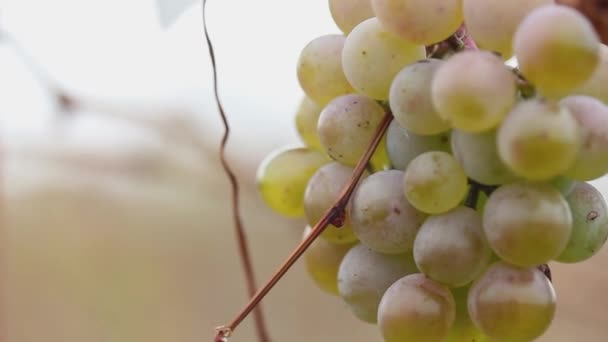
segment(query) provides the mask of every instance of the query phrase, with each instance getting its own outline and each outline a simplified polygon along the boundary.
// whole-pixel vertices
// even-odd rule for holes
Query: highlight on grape
[[[596,255],[608,237],[608,207],[600,192],[587,182],[608,174],[608,53],[588,19],[574,9],[544,0],[329,0],[331,15],[343,34],[317,37],[304,47],[297,64],[297,75],[305,95],[296,111],[295,122],[304,147],[276,152],[261,164],[258,174],[259,191],[266,204],[279,213],[290,217],[305,216],[308,223],[304,236],[331,207],[351,178],[354,169],[386,112],[395,118],[346,206],[343,219],[332,223],[304,254],[306,270],[322,291],[341,297],[358,319],[377,325],[386,342],[532,341],[545,334],[556,312],[556,293],[549,277],[542,271],[550,262],[577,263]],[[516,67],[504,62],[512,57],[516,57]]]

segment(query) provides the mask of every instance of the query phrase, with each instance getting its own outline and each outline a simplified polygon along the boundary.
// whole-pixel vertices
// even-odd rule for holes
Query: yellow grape
[[[334,21],[341,31],[347,34],[357,25],[363,21],[374,16],[370,0],[329,0],[329,6],[332,17]]]
[[[459,288],[453,288],[452,293],[455,299],[456,311],[454,323],[450,330],[447,338],[444,342],[490,342],[489,338],[484,335],[474,324],[470,317],[467,304],[468,294],[470,287],[461,287]]]
[[[299,135],[303,142],[310,148],[318,150],[324,150],[319,140],[317,130],[318,120],[323,107],[319,105],[308,97],[306,95],[301,101],[297,109],[295,118],[296,128]]]
[[[342,54],[342,64],[347,79],[358,92],[377,100],[388,100],[390,85],[395,75],[406,66],[416,61],[426,57],[426,51],[424,46],[408,42],[384,29],[376,18],[371,18],[357,25],[347,37]]]
[[[319,37],[308,43],[302,51],[298,61],[297,74],[300,85],[306,94],[314,101],[323,106],[335,97],[353,92],[352,88],[344,74],[342,66],[342,55],[345,39],[343,35],[330,34]]]
[[[340,265],[344,257],[354,244],[334,244],[323,239],[316,239],[309,247],[306,251],[303,256],[307,271],[312,279],[319,288],[332,295],[338,296],[338,280],[337,276]],[[307,237],[311,231],[311,226],[305,228],[303,239]]]
[[[321,152],[305,148],[294,148],[275,152],[266,157],[259,167],[257,173],[257,184],[258,190],[262,198],[270,208],[279,213],[289,217],[298,217],[304,215],[304,194],[308,181],[312,176],[320,167],[329,162],[328,158]]]
[[[604,45],[601,45],[600,50],[599,64],[598,66],[592,75],[586,82],[572,92],[576,94],[592,96],[608,104],[608,46]]]
[[[554,0],[463,0],[463,7],[464,19],[466,23],[467,31],[473,38],[479,47],[482,49],[499,53],[504,60],[509,59],[512,55],[513,37],[522,19],[534,9],[540,6],[554,3]]]
[[[389,30],[409,41],[419,44],[428,45],[441,41],[447,38],[457,30],[463,20],[461,0],[371,0],[374,12],[382,24]]]
[[[554,98],[563,97],[585,82],[591,77],[599,62],[599,38],[593,27],[586,17],[574,9],[567,6],[557,5],[546,5],[533,10],[520,24],[514,38],[514,51],[518,61],[519,67],[525,77],[532,82],[545,97]]]

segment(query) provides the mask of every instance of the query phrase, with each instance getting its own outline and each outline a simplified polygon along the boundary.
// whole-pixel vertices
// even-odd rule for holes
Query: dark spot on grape
[[[393,207],[393,212],[397,214],[398,215],[402,214],[401,213],[401,212],[396,206],[394,209]]]
[[[592,221],[593,221],[598,218],[599,215],[597,211],[592,211],[588,213],[586,219],[587,222]]]
[[[364,49],[362,52],[362,55],[367,55],[367,53]]]

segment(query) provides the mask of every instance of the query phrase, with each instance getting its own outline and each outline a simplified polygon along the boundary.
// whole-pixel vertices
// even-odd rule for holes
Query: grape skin
[[[341,35],[332,34],[322,36],[315,39],[308,43],[302,51],[298,60],[297,73],[298,79],[301,87],[308,96],[314,101],[323,106],[337,96],[354,92],[343,71],[342,62],[342,54],[345,41],[345,37]]]
[[[502,259],[518,266],[526,267],[546,263],[560,255],[567,245],[572,229],[572,216],[568,204],[564,198],[552,185],[540,183],[512,183],[499,188],[490,195],[485,207],[483,218],[483,227],[486,238],[493,251]]]
[[[318,133],[320,141],[328,155],[337,161],[350,166],[355,166],[367,148],[377,129],[384,116],[384,109],[375,101],[365,96],[353,94],[349,94],[337,98],[330,102],[322,111],[318,123]],[[383,153],[383,146],[376,153]]]
[[[403,186],[406,198],[417,209],[430,214],[437,214],[445,212],[457,206],[465,198],[467,191],[467,179],[465,174],[458,162],[449,154],[445,152],[435,151],[430,151],[422,154],[415,158],[408,166],[405,172]]]
[[[304,96],[301,101],[296,112],[295,120],[297,132],[304,143],[310,148],[323,151],[323,148],[319,140],[317,130],[318,119],[323,108],[323,107],[319,105],[308,97]]]
[[[370,0],[329,0],[329,6],[332,18],[341,31],[347,34],[357,25],[366,19],[374,17],[374,14],[372,9]]]
[[[320,167],[329,162],[328,158],[320,152],[306,148],[293,148],[272,153],[263,160],[258,169],[256,179],[258,190],[262,198],[270,208],[279,213],[289,217],[301,217],[304,213],[304,194],[308,181]]]
[[[533,83],[542,95],[549,98],[560,98],[572,91],[590,78],[598,65],[599,59],[599,39],[591,23],[579,12],[567,6],[557,5],[546,5],[533,10],[520,24],[514,36],[514,51],[518,61],[519,67],[524,76]]]
[[[419,44],[428,45],[441,41],[447,38],[456,31],[461,24],[463,19],[461,0],[371,0],[374,12],[380,21],[387,29],[409,41]]]
[[[534,99],[520,102],[502,123],[498,131],[498,146],[499,154],[504,163],[516,174],[530,180],[541,181],[549,180],[562,174],[571,167],[575,160],[580,147],[581,139],[578,123],[568,109],[555,103]]]
[[[313,226],[319,221],[326,211],[330,209],[340,194],[342,190],[350,180],[354,169],[340,164],[336,162],[332,162],[322,167],[310,178],[304,194],[304,209],[308,223]],[[336,227],[330,224],[320,236],[325,239],[334,243],[338,243],[347,244],[356,241],[356,237],[353,232],[351,222],[350,207],[351,199],[345,210],[345,217],[343,227]],[[362,177],[367,177],[366,172]]]
[[[392,254],[411,253],[416,235],[426,216],[413,207],[406,199],[401,188],[404,172],[397,170],[378,171],[362,181],[353,196],[351,213],[353,230],[358,239],[367,246],[378,252]]]
[[[335,244],[322,239],[316,239],[307,249],[303,256],[307,272],[318,287],[329,294],[337,296],[339,295],[337,278],[339,267],[344,257],[354,244]],[[303,240],[311,233],[311,226],[306,226],[303,236]]]
[[[419,270],[433,280],[453,287],[464,286],[477,277],[484,269],[490,261],[491,251],[484,238],[481,216],[474,210],[467,207],[458,207],[446,213],[430,217],[425,221],[417,235],[414,244],[414,259]]]
[[[500,53],[502,58],[506,60],[510,58],[513,54],[512,50],[513,38],[518,26],[523,19],[528,14],[534,9],[546,4],[553,4],[554,0],[463,0],[463,7],[464,19],[466,23],[467,31],[473,38],[477,44],[481,49]]]
[[[432,101],[440,116],[455,128],[469,132],[481,132],[495,128],[513,107],[516,99],[516,79],[512,72],[506,67],[501,59],[491,53],[482,51],[465,51],[456,54],[443,63],[435,73],[431,86]]]
[[[378,309],[378,324],[385,342],[399,342],[410,341],[441,342],[446,338],[454,322],[455,316],[455,302],[452,294],[448,288],[426,277],[422,274],[411,274],[400,279],[390,286],[383,296]]]
[[[587,96],[572,96],[560,101],[572,114],[577,121],[579,125],[582,136],[582,142],[581,147],[573,164],[565,173],[565,176],[573,179],[585,181],[599,178],[608,172],[608,107],[600,101],[594,98]]]
[[[566,198],[572,213],[573,219],[573,227],[571,236],[567,246],[557,259],[558,261],[570,263],[579,262],[589,259],[597,253],[605,243],[608,236],[608,210],[607,205],[602,195],[596,188],[589,184],[584,182],[576,182],[574,188]]]
[[[424,136],[415,134],[402,127],[394,120],[389,127],[386,136],[386,149],[393,168],[404,171],[412,160],[419,155],[425,152],[434,151],[439,151],[450,152],[450,131],[436,135],[428,135]]]
[[[449,124],[439,116],[431,100],[431,82],[436,71],[443,62],[437,59],[426,59],[417,62],[406,67],[398,73],[392,82],[389,95],[389,103],[395,119],[401,126],[419,135],[432,135],[448,131],[450,128]]]
[[[458,130],[453,130],[451,141],[452,147],[451,149],[455,158],[460,164],[469,178],[479,183],[487,185],[499,185],[514,181],[516,177],[502,161],[498,154],[495,130],[482,133],[469,133]]]
[[[346,77],[353,87],[360,93],[377,100],[388,100],[390,85],[396,74],[406,66],[416,61],[426,57],[426,51],[424,45],[416,45],[404,40],[385,30],[376,18],[370,18],[356,26],[346,38],[342,55],[342,63]]]
[[[417,272],[415,265],[411,256],[406,254],[396,255],[388,255],[375,252],[363,244],[358,244],[347,253],[340,266],[338,274],[338,285],[339,293],[356,317],[366,322],[373,323],[377,321],[379,303],[386,290],[397,280],[404,276]]]
[[[600,45],[600,51],[599,64],[590,78],[582,85],[573,91],[574,94],[586,95],[594,97],[608,104],[608,83],[608,46],[604,45]]]
[[[552,285],[548,278],[535,267],[529,268],[519,268],[503,262],[496,262],[472,285],[468,295],[468,310],[474,323],[484,334],[493,339],[500,341],[516,342],[531,341],[539,337],[546,331],[554,317],[556,306],[556,296]]]

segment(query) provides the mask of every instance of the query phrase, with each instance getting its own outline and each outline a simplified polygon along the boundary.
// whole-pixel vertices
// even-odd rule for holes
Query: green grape
[[[377,319],[378,307],[381,299],[386,290],[397,280],[404,276],[417,272],[415,265],[410,255],[405,254],[397,255],[387,255],[374,252],[362,243],[351,248],[342,261],[338,273],[338,287],[340,295],[357,318],[370,323],[375,323]]]
[[[300,55],[297,68],[297,74],[300,85],[306,94],[314,101],[321,105],[325,105],[335,97],[353,92],[352,88],[344,74],[342,64],[342,53],[345,41],[345,37],[341,35],[325,35],[315,39],[305,46]]]
[[[375,99],[380,100],[388,99],[390,86],[395,75],[406,66],[416,61],[426,57],[426,51],[424,45],[416,45],[404,40],[385,30],[375,17],[364,21],[355,27],[345,40],[342,56],[342,63],[346,77],[351,84],[358,92]]]
[[[450,127],[448,123],[440,118],[433,105],[431,98],[431,82],[436,70],[443,62],[437,59],[425,59],[406,67],[398,73],[392,82],[389,95],[389,103],[395,119],[401,126],[416,134],[423,135],[432,135],[448,131]]]
[[[448,288],[426,277],[422,274],[410,274],[398,280],[388,288],[381,300],[378,311],[378,324],[385,342],[403,342],[410,341],[441,342],[447,337],[455,319],[455,302],[452,294]]]
[[[325,213],[335,202],[345,186],[348,184],[354,171],[352,168],[340,164],[336,162],[332,162],[320,168],[310,179],[304,193],[304,207],[305,215],[309,224],[313,226],[318,222]],[[342,227],[336,227],[330,224],[324,231],[321,236],[327,240],[336,243],[351,243],[357,240],[351,226],[350,204],[345,213],[344,223]],[[363,177],[367,176],[364,173]]]
[[[493,251],[502,259],[515,265],[527,267],[545,263],[557,257],[565,249],[572,230],[572,216],[568,204],[562,195],[551,185],[545,184],[512,183],[501,187],[492,193],[486,204],[483,219],[483,225],[486,238]]]
[[[391,31],[407,40],[418,44],[429,45],[444,40],[454,33],[462,23],[463,18],[461,4],[462,0],[371,0],[374,12],[382,24]]]
[[[601,45],[599,50],[600,50],[599,64],[590,78],[584,83],[573,91],[574,94],[586,95],[594,97],[608,104],[608,83],[608,45]]]
[[[468,294],[468,310],[471,318],[475,324],[482,332],[493,340],[512,342],[532,341],[541,336],[549,327],[554,317],[556,308],[556,296],[553,286],[547,277],[535,267],[527,268],[519,268],[503,262],[494,263],[472,286]]]
[[[462,287],[458,288],[453,288],[452,291],[455,301],[456,310],[454,323],[449,333],[447,339],[443,342],[488,342],[490,341],[475,325],[471,319],[468,310],[467,300],[470,287]]]
[[[353,245],[351,244],[334,244],[323,239],[316,239],[309,247],[306,251],[303,256],[306,268],[310,276],[317,286],[324,291],[330,294],[338,296],[339,295],[337,278],[340,265],[344,257]],[[303,239],[307,237],[311,231],[310,225],[305,228]]]
[[[565,172],[565,176],[577,180],[587,181],[601,177],[608,172],[608,106],[593,97],[585,96],[570,96],[561,101],[561,104],[568,108],[578,123],[582,134],[582,143],[573,165]]]
[[[498,131],[497,141],[499,154],[504,163],[516,174],[530,180],[539,181],[549,180],[562,174],[572,166],[579,150],[581,139],[579,127],[575,119],[568,109],[557,104],[536,99],[520,102],[504,121]]]
[[[366,19],[374,17],[374,14],[372,9],[370,0],[329,0],[329,6],[332,17],[334,21],[341,31],[347,34],[357,25]]]
[[[388,170],[374,173],[361,182],[353,197],[351,214],[353,231],[359,240],[367,246],[378,252],[392,254],[411,253],[416,234],[426,216],[413,207],[406,199],[401,187],[404,175],[403,171],[395,170]]]
[[[423,153],[410,162],[405,172],[403,187],[407,199],[413,206],[422,211],[431,214],[437,214],[446,212],[455,207],[463,200],[467,192],[467,178],[463,170],[456,160],[449,153],[437,151],[433,151]]]
[[[566,262],[570,263],[583,261],[595,255],[605,243],[608,236],[608,209],[605,201],[602,195],[596,188],[589,184],[584,182],[576,182],[573,190],[566,198],[570,207],[573,219],[573,224],[572,233],[569,241],[565,249],[559,256],[557,260],[561,262]]]
[[[581,13],[567,6],[557,5],[546,5],[536,9],[523,19],[515,33],[513,45],[520,69],[524,76],[533,83],[536,87],[545,97],[556,98],[564,96],[585,82],[591,77],[599,62],[599,39],[592,25]]]
[[[497,126],[512,108],[516,99],[516,79],[514,75],[504,64],[500,58],[489,52],[469,50],[456,54],[443,63],[436,72],[431,85],[432,100],[440,116],[447,121],[455,128],[469,132],[479,132],[489,130]]]
[[[258,168],[256,177],[258,190],[262,198],[270,208],[279,213],[289,217],[298,217],[304,215],[304,194],[308,181],[312,176],[320,167],[329,162],[328,158],[323,153],[305,148],[292,148],[290,149],[277,151],[271,154],[264,159]]]
[[[467,207],[458,207],[446,213],[430,217],[425,221],[417,235],[414,244],[414,259],[419,270],[433,280],[453,287],[464,286],[477,277],[485,268],[490,261],[491,251],[484,238],[481,217],[475,210]]]
[[[488,198],[488,196],[485,192],[481,191],[480,191],[478,195],[478,198],[475,209],[481,215],[483,215]]]
[[[567,178],[562,176],[558,176],[549,182],[549,184],[550,184],[556,188],[564,197],[568,196],[574,188],[576,181]]]
[[[388,154],[386,147],[387,145],[387,138],[386,133],[382,138],[376,149],[369,162],[369,166],[371,167],[371,172],[376,172],[391,169],[392,167]]]
[[[455,158],[459,161],[464,170],[466,175],[471,179],[479,183],[487,185],[495,185],[504,184],[515,180],[516,177],[499,157],[496,139],[496,131],[494,130],[481,133],[469,133],[458,130],[453,130],[451,140],[451,149]]]
[[[554,0],[463,0],[463,7],[464,19],[466,23],[467,31],[473,38],[477,44],[481,49],[500,53],[503,59],[508,59],[513,55],[512,46],[513,38],[518,26],[525,16],[534,9],[543,5],[552,4]]]
[[[420,154],[431,151],[439,151],[450,152],[450,133],[447,132],[435,135],[424,136],[415,134],[401,127],[397,122],[393,121],[389,127],[386,136],[386,149],[393,168],[404,171],[411,161]]]
[[[330,102],[323,110],[319,118],[318,127],[318,133],[320,141],[328,155],[338,162],[351,166],[355,166],[367,148],[384,116],[384,109],[375,101],[365,96],[353,94],[349,94],[337,98]],[[384,153],[384,148],[380,148],[378,154]]]
[[[319,140],[317,129],[318,119],[323,108],[311,99],[305,96],[301,101],[298,107],[295,118],[296,128],[299,135],[304,143],[310,148],[318,150],[324,150]]]

